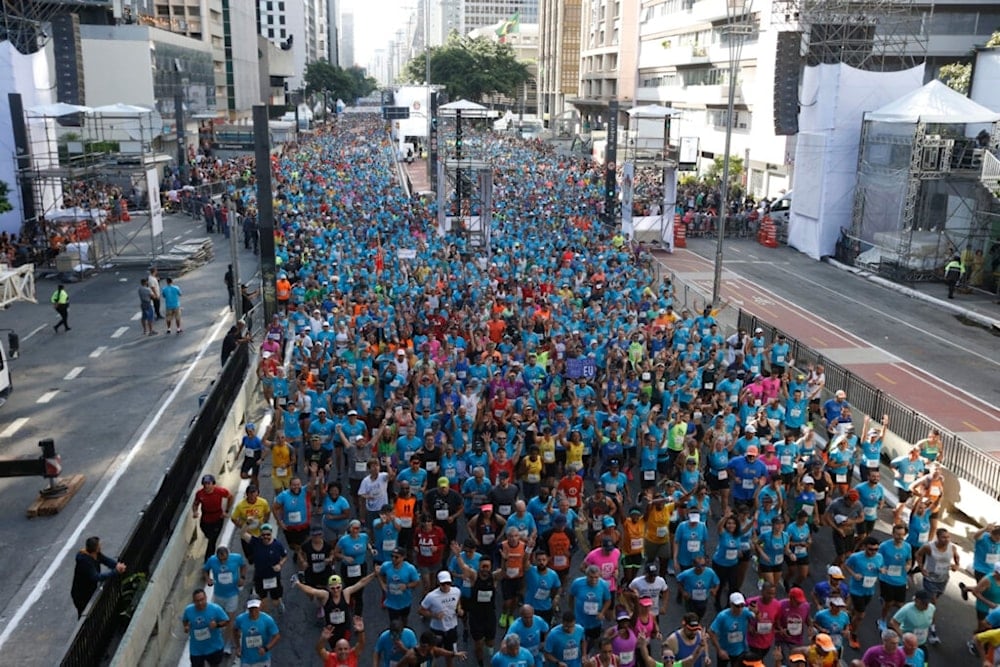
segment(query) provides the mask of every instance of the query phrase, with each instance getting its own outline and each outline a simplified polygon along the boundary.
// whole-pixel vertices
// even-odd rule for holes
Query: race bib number
[[[275,475],[279,477],[284,477],[287,475],[288,471],[286,467],[277,467],[275,470]]]
[[[918,534],[918,542],[921,544],[926,544],[929,540],[929,531],[925,531]]]
[[[577,660],[579,656],[579,647],[571,647],[563,650],[563,662],[567,662]]]
[[[755,487],[755,479],[742,479],[741,485],[744,490],[753,490]]]
[[[259,635],[245,636],[244,642],[247,648],[259,648],[263,647],[263,638]]]
[[[864,576],[862,580],[862,586],[867,589],[875,586],[877,580],[877,576]]]
[[[807,547],[803,546],[804,545],[800,545],[795,547],[794,552],[797,558],[804,557],[806,556],[808,552]]]
[[[725,549],[725,559],[728,561],[732,561],[738,558],[738,549]]]
[[[618,654],[619,664],[624,665],[628,665],[634,662],[634,651],[623,651]]]
[[[482,536],[482,544],[487,545],[494,543],[495,536],[491,533],[487,533]]]
[[[540,482],[541,476],[536,473],[529,473],[525,476],[528,483],[535,484]]]
[[[591,601],[585,601],[583,604],[583,610],[584,614],[588,615],[595,616],[599,613],[599,607],[597,602]]]
[[[555,462],[556,458],[555,457],[555,453],[551,451],[545,451],[542,456],[543,460],[546,464],[550,464]]]
[[[873,521],[877,519],[877,507],[865,507],[863,511],[864,516],[865,520]]]
[[[727,633],[726,638],[728,644],[735,646],[741,644],[743,641],[744,634],[740,631],[732,631]]]
[[[655,480],[656,470],[644,470],[643,473],[643,479],[646,481],[651,481]]]
[[[692,591],[691,596],[693,600],[698,601],[703,601],[707,600],[707,589],[701,588],[697,588]]]
[[[493,591],[487,590],[481,590],[477,592],[477,602],[483,603],[487,603],[492,601]]]
[[[720,470],[717,475],[717,479],[721,481],[727,480],[728,478],[728,471],[726,470]]]
[[[774,565],[779,565],[783,564],[784,560],[784,554],[777,554],[774,558]]]
[[[802,622],[798,620],[789,621],[787,625],[787,635],[794,637],[798,636],[802,634],[803,627]]]
[[[359,563],[354,565],[348,565],[346,569],[347,575],[349,577],[361,577],[361,571],[362,567]]]
[[[397,544],[397,540],[383,540],[382,544],[382,548],[384,552],[389,552],[395,549]]]
[[[988,564],[993,565],[1000,562],[1000,554],[996,553],[990,553],[985,555],[985,562]]]
[[[772,631],[773,625],[771,622],[757,622],[757,634],[768,634]]]
[[[865,458],[864,463],[865,467],[870,468],[879,468],[879,463],[878,459],[871,459]]]
[[[700,540],[687,540],[687,551],[690,553],[698,553],[701,549],[701,544]]]
[[[847,484],[847,477],[846,473],[836,473],[835,476],[835,482],[838,484]]]
[[[816,490],[815,495],[816,500],[821,500],[825,499],[826,493],[825,491],[817,491]]]
[[[520,568],[514,567],[507,567],[506,570],[506,576],[510,579],[517,578],[520,574]]]
[[[902,481],[906,484],[910,484],[915,481],[916,475],[911,473],[907,473],[902,476]]]
[[[302,523],[302,513],[299,511],[295,511],[293,512],[289,512],[288,517],[288,523],[294,524],[298,524]]]
[[[262,584],[264,590],[271,590],[276,589],[278,585],[278,581],[277,577],[264,578]]]
[[[512,505],[499,505],[497,509],[499,514],[503,516],[507,516],[511,514],[512,509]]]
[[[208,628],[196,628],[193,633],[195,640],[200,641],[208,641],[211,637],[211,630]]]
[[[563,555],[557,555],[553,557],[553,566],[557,568],[562,568],[568,565],[568,561],[567,556]]]
[[[534,597],[537,600],[545,600],[549,598],[549,590],[540,588],[536,590]]]
[[[439,509],[435,511],[435,516],[437,520],[447,520],[449,516],[449,513],[447,509]]]
[[[613,494],[617,492],[617,484],[615,483],[607,483],[603,486],[605,486],[605,490],[608,494],[609,493]]]
[[[330,612],[329,616],[329,620],[332,625],[336,625],[343,624],[346,620],[346,611],[339,609]]]
[[[656,528],[656,533],[657,537],[666,537],[668,534],[668,526],[660,526]]]
[[[643,540],[640,538],[630,538],[630,550],[637,551],[643,548]]]
[[[420,547],[420,555],[427,557],[431,557],[435,551],[433,546],[424,545]]]
[[[434,473],[438,471],[439,467],[437,461],[426,461],[425,466],[426,470],[430,473]]]
[[[792,457],[789,455],[784,455],[779,458],[781,466],[790,467],[792,464]]]
[[[399,520],[400,526],[404,528],[411,528],[413,524],[413,520],[412,517],[401,517],[397,520]]]
[[[218,575],[217,580],[220,585],[230,585],[234,582],[233,572],[220,572]]]
[[[887,567],[886,572],[887,576],[896,578],[902,576],[902,567],[898,565],[891,565]]]
[[[355,461],[354,466],[355,472],[360,473],[365,473],[367,470],[367,461]]]
[[[313,572],[318,573],[324,572],[327,568],[327,565],[325,561],[321,561],[312,563],[312,568]]]

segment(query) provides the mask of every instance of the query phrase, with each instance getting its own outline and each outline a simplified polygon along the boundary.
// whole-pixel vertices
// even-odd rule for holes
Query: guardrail
[[[843,390],[847,393],[851,405],[861,412],[877,419],[882,415],[888,415],[891,431],[906,442],[914,443],[926,437],[932,427],[939,431],[948,469],[956,476],[994,499],[1000,498],[1000,461],[988,455],[925,415],[915,410],[799,341],[770,323],[740,309],[738,319],[739,327],[749,332],[761,327],[766,340],[773,340],[778,333],[784,333],[791,349],[790,355],[799,371],[809,365],[823,364],[825,372],[827,390]]]
[[[144,507],[136,524],[119,553],[119,558],[128,564],[129,572],[125,577],[109,579],[89,603],[77,625],[61,663],[62,667],[91,667],[102,663],[114,652],[114,647],[129,624],[133,602],[137,603],[142,594],[145,576],[153,570],[163,548],[172,535],[179,513],[185,511],[187,498],[236,396],[250,367],[251,354],[248,344],[239,346],[230,357],[203,404],[174,461],[164,474],[156,494]]]

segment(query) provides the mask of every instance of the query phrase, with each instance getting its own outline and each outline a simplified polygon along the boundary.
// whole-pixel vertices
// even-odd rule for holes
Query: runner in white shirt
[[[638,598],[649,597],[652,601],[651,611],[652,615],[657,616],[661,613],[661,601],[662,603],[662,611],[666,611],[668,586],[664,578],[658,575],[658,566],[654,563],[647,563],[644,568],[644,574],[633,579],[629,584],[629,588],[636,593]]]
[[[445,649],[454,652],[457,643],[458,609],[461,592],[459,588],[452,585],[452,579],[449,571],[440,571],[437,575],[439,586],[425,595],[420,605],[419,614],[424,617],[429,619],[430,628],[441,640],[440,646]],[[452,658],[446,656],[446,662],[449,667],[452,665]]]
[[[380,472],[381,465],[377,459],[371,459],[368,464],[369,475],[362,479],[359,486],[358,496],[365,499],[365,506],[371,523],[377,517],[381,508],[389,503],[388,492],[388,486],[394,474],[391,468],[386,472]]]

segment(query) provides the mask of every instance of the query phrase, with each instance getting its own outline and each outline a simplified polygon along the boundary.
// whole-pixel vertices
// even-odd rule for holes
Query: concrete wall
[[[191,591],[201,585],[201,560],[205,547],[205,539],[198,527],[198,522],[188,511],[200,486],[194,483],[177,527],[149,580],[149,585],[111,662],[112,667],[160,666],[178,658],[178,643],[172,635],[181,635],[179,617],[190,600]],[[242,427],[252,409],[260,405],[257,390],[259,381],[254,370],[257,364],[256,354],[252,353],[247,377],[221,430],[203,471],[215,475],[220,485],[234,491],[240,483],[239,464],[236,456],[243,431]]]

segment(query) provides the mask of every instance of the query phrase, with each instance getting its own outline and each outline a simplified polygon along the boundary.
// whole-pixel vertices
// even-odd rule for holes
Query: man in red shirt
[[[563,477],[558,484],[557,489],[557,494],[566,497],[569,503],[570,508],[578,512],[582,506],[581,500],[583,489],[583,479],[572,470],[567,469]]]
[[[207,544],[204,559],[205,563],[215,553],[217,541],[225,522],[226,517],[230,514],[233,498],[232,494],[225,487],[217,486],[214,475],[207,474],[202,477],[202,488],[196,493],[192,508],[192,514],[195,519],[199,519],[199,507],[200,509],[200,526],[207,539]]]
[[[442,564],[445,548],[448,543],[446,536],[442,528],[434,523],[433,518],[427,514],[421,515],[420,524],[415,534],[416,562],[425,590],[430,590],[435,586],[432,582]]]
[[[333,635],[333,627],[328,625],[322,631],[319,639],[315,647],[317,653],[323,661],[324,667],[357,667],[359,663],[359,655],[361,655],[365,645],[365,633],[363,619],[359,616],[354,616],[354,630],[358,640],[356,645],[352,648],[347,639],[341,639],[336,642],[333,652],[327,649],[328,642]]]

